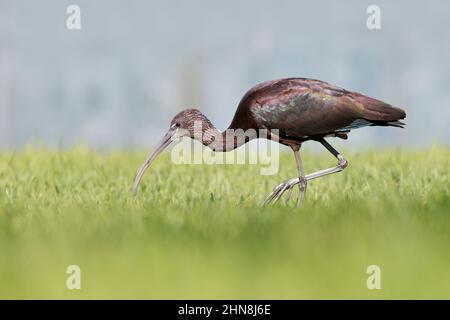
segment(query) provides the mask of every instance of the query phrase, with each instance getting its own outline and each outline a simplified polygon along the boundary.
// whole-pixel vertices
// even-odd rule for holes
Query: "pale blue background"
[[[186,107],[199,107],[221,130],[227,126],[242,95],[256,83],[276,78],[296,76],[317,78],[375,97],[405,108],[408,114],[406,130],[368,128],[352,133],[347,147],[376,146],[423,146],[434,142],[449,143],[450,91],[450,1],[413,2],[409,1],[258,1],[192,0],[188,1],[50,0],[0,0],[0,148],[13,148],[40,141],[53,145],[83,142],[95,148],[131,148],[151,145],[161,136],[175,113]],[[69,4],[79,4],[82,15],[82,31],[71,31],[66,28],[66,9]],[[381,7],[382,31],[369,31],[366,27],[366,7],[374,3]]]

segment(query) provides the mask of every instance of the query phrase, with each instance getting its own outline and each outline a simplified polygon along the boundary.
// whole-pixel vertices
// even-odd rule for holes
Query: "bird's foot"
[[[267,197],[264,202],[264,207],[279,200],[284,193],[288,190],[288,194],[286,200],[286,204],[290,200],[294,186],[298,184],[300,191],[297,200],[297,207],[303,202],[303,200],[307,185],[307,181],[306,177],[298,177],[296,178],[290,179],[283,182],[276,186],[273,190]]]

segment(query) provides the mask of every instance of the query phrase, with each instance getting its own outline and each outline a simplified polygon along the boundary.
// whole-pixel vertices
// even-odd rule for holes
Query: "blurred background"
[[[406,1],[277,1],[251,0],[234,2],[222,0],[163,1],[75,0],[0,0],[0,149],[18,148],[26,144],[43,143],[52,146],[86,143],[93,148],[137,148],[151,145],[162,136],[174,114],[187,107],[196,107],[203,111],[219,129],[225,129],[231,120],[239,100],[251,86],[267,80],[294,76],[315,78],[375,97],[406,109],[408,126],[406,130],[368,128],[351,133],[348,148],[367,146],[398,146],[421,147],[433,142],[449,144],[450,94],[450,1],[433,1],[428,4]],[[73,3],[81,7],[81,30],[68,30],[66,8]],[[381,30],[368,30],[366,8],[374,3],[381,8]]]

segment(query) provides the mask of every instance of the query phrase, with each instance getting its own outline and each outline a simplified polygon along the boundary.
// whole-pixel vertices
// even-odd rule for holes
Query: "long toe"
[[[291,197],[292,193],[292,190],[295,185],[299,183],[298,178],[294,178],[294,179],[287,180],[284,182],[275,187],[273,191],[269,195],[266,199],[264,203],[265,206],[271,203],[273,203],[279,200],[286,191],[288,191],[288,195],[286,201],[287,203]]]
[[[278,194],[279,192],[284,186],[287,182],[286,180],[275,187],[272,191],[266,198],[263,205],[266,206],[270,204],[275,198]]]
[[[287,205],[290,199],[291,199],[293,188],[289,188],[288,194],[286,198],[285,202]]]
[[[299,193],[297,199],[296,206],[299,207],[303,204],[304,198],[305,193],[307,188],[307,181],[304,177],[303,179],[299,178],[298,187],[299,185]]]

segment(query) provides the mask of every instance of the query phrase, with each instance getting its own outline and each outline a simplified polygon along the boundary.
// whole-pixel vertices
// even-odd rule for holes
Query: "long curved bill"
[[[165,135],[162,139],[157,145],[154,150],[150,153],[148,157],[142,165],[136,175],[134,181],[132,190],[133,194],[136,194],[141,179],[145,172],[151,164],[162,151],[168,146],[169,146],[172,141],[172,136],[174,135],[175,131],[176,130],[170,129]]]

